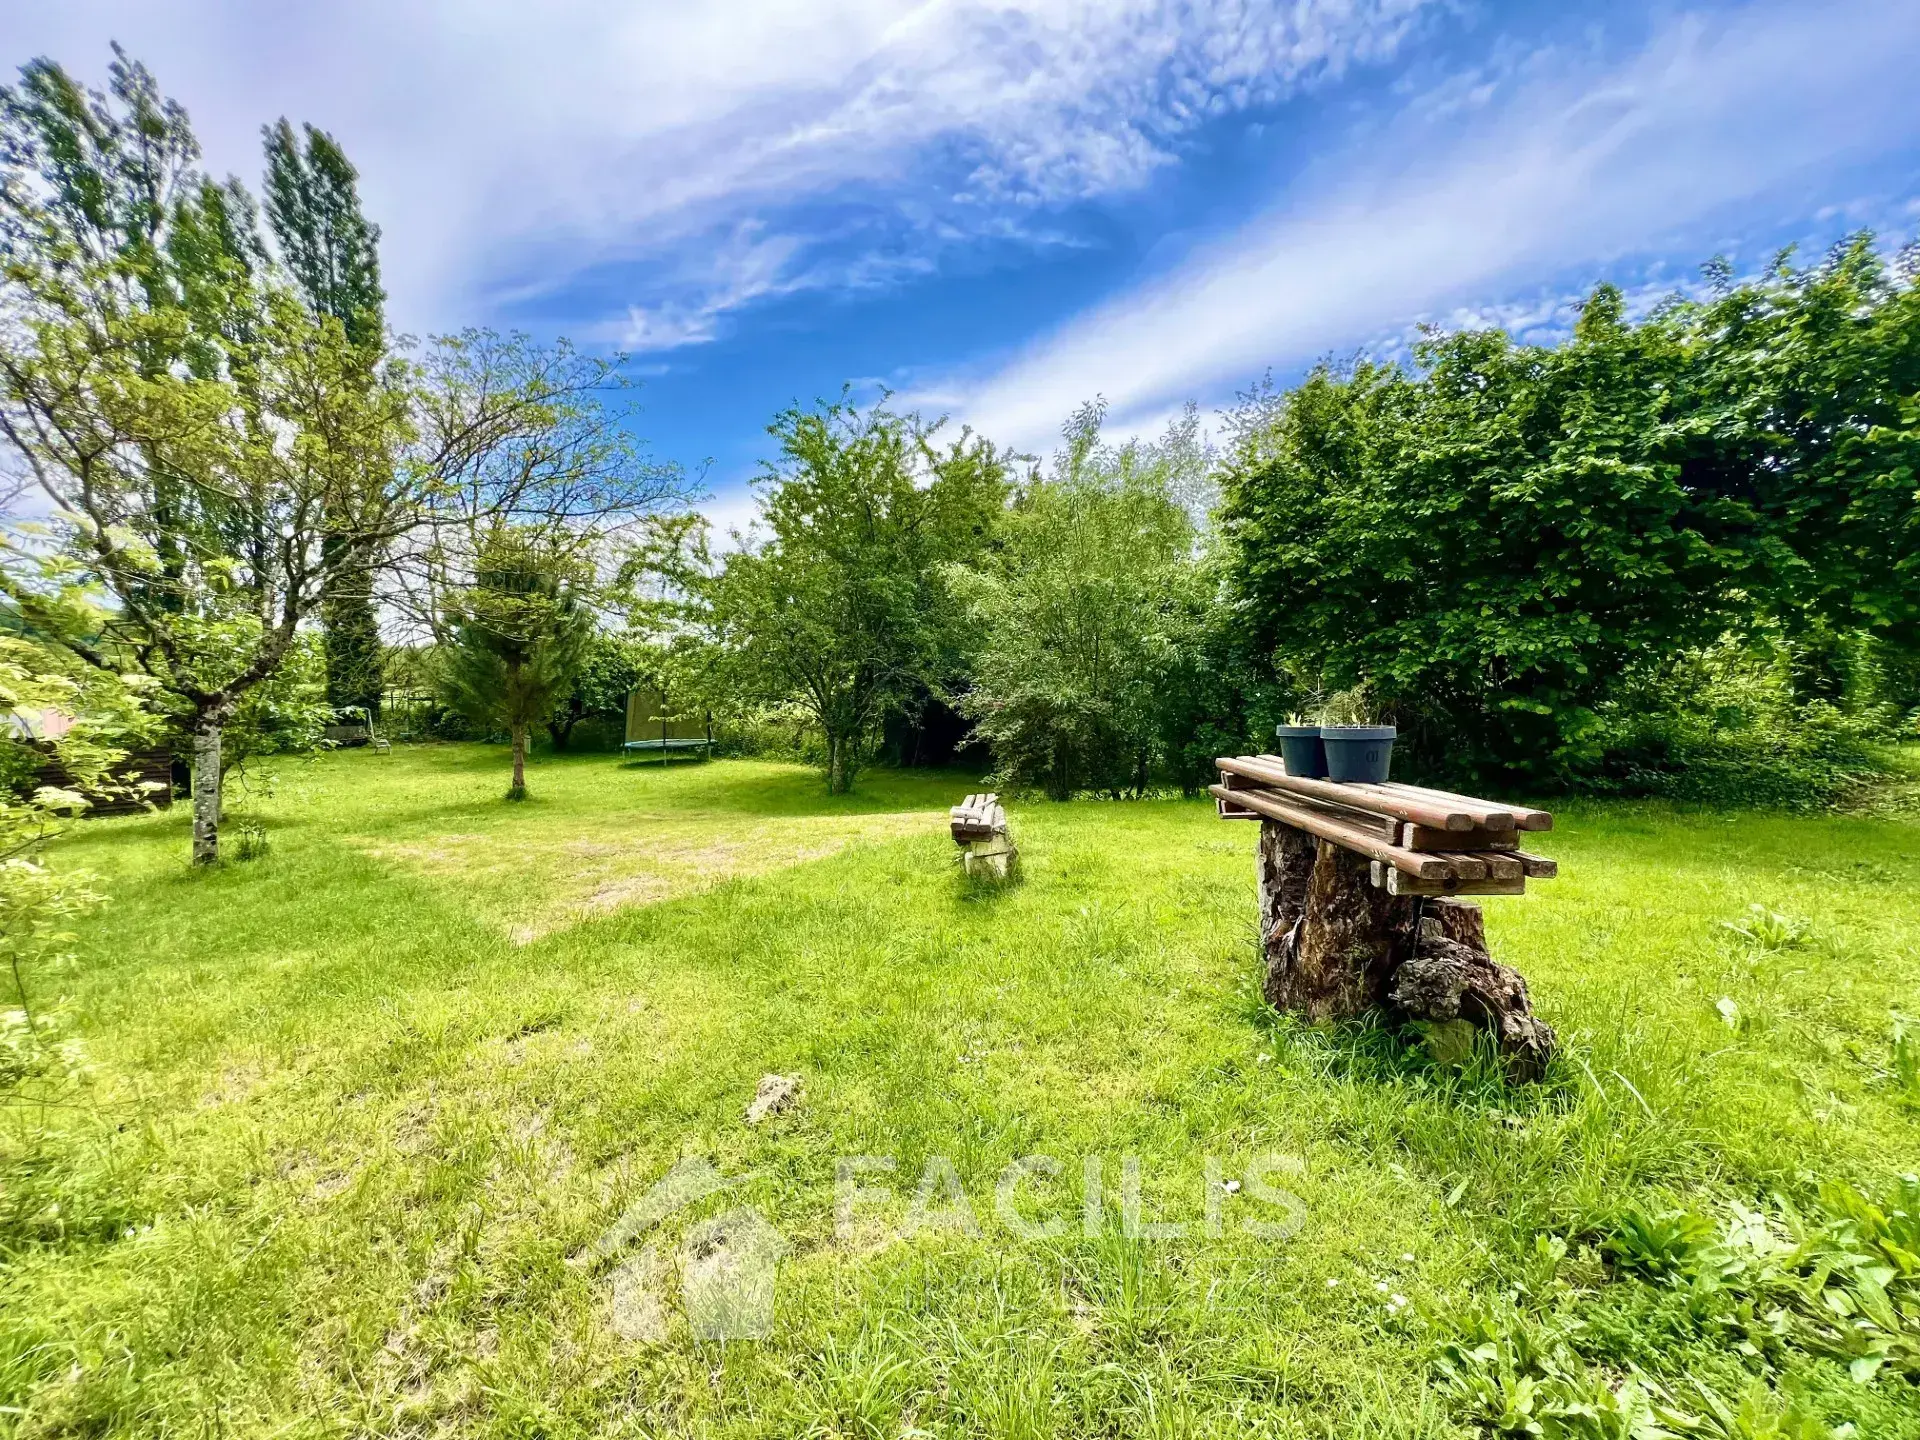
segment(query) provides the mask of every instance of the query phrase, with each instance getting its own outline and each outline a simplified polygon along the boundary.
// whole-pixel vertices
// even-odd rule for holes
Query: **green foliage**
[[[357,173],[333,136],[310,125],[303,126],[305,145],[284,117],[264,130],[266,211],[282,259],[311,309],[341,321],[350,344],[377,349],[383,341],[385,291],[381,287],[378,256],[379,228],[367,220],[360,205]]]
[[[589,638],[581,661],[544,722],[556,750],[567,749],[582,721],[623,722],[629,695],[646,673],[648,657],[640,640],[633,635],[596,630]]]
[[[506,727],[513,742],[513,777],[508,795],[513,800],[525,797],[524,763],[529,728],[545,721],[579,674],[593,644],[594,618],[590,603],[592,568],[567,536],[531,527],[500,527],[483,542],[474,583],[449,609],[451,639],[441,655],[440,680],[447,704],[477,724]]]
[[[167,707],[209,752],[249,693],[285,665],[321,592],[360,556],[417,523],[420,494],[435,484],[432,466],[395,468],[408,434],[409,378],[350,341],[339,319],[313,313],[266,258],[244,190],[210,183],[194,168],[198,150],[183,109],[162,97],[150,73],[117,54],[108,94],[85,91],[51,61],[29,62],[17,86],[0,88],[0,298],[9,316],[8,342],[0,350],[0,439],[52,509],[59,545],[52,554],[15,547],[0,582],[29,625],[105,672],[139,668],[158,681]],[[102,624],[78,624],[67,595],[83,578],[101,585],[113,601]],[[195,860],[217,856],[217,793],[196,796]]]
[[[1242,411],[1224,485],[1230,580],[1255,644],[1293,672],[1321,674],[1336,688],[1369,681],[1417,764],[1486,781],[1601,782],[1679,794],[1689,771],[1709,769],[1703,785],[1718,796],[1786,748],[1800,778],[1848,750],[1834,735],[1781,742],[1786,733],[1823,723],[1805,707],[1744,732],[1661,702],[1671,656],[1708,653],[1731,633],[1777,635],[1804,653],[1794,704],[1821,698],[1819,638],[1866,633],[1891,656],[1920,649],[1914,568],[1920,564],[1920,513],[1913,480],[1920,451],[1920,292],[1861,238],[1808,270],[1786,266],[1701,302],[1675,302],[1636,324],[1607,286],[1590,297],[1567,344],[1520,346],[1498,331],[1429,335],[1417,349],[1420,373],[1370,363],[1318,370],[1287,396],[1256,395]],[[1821,798],[1831,795],[1840,777],[1814,775]]]
[[[1636,1211],[1622,1216],[1615,1231],[1601,1247],[1619,1269],[1657,1279],[1682,1273],[1717,1233],[1709,1220],[1685,1211],[1674,1211],[1652,1216]]]
[[[82,812],[90,802],[79,793],[40,787],[29,791],[12,784],[0,788],[0,960],[4,960],[13,1003],[0,1012],[0,1106],[24,1097],[45,1100],[77,1074],[80,1063],[78,1043],[64,1035],[66,1012],[60,1005],[35,1004],[32,987],[73,962],[72,921],[101,902],[90,875],[53,866],[45,853],[68,817]],[[10,722],[0,749],[23,760],[40,756],[11,738],[15,725],[52,735],[51,748],[78,785],[95,794],[120,790],[112,768],[124,759],[123,742],[149,732],[151,721],[138,698],[143,687],[80,664],[60,649],[0,633],[0,718]]]
[[[1896,1016],[1893,1027],[1890,1050],[1890,1076],[1903,1099],[1911,1104],[1920,1105],[1920,1038],[1915,1035],[1912,1021],[1906,1017]]]
[[[361,210],[356,172],[332,136],[306,125],[304,147],[286,118],[264,129],[266,212],[282,261],[311,311],[338,320],[348,343],[374,362],[384,350],[384,294],[379,281],[378,232]],[[360,707],[377,716],[381,702],[381,642],[373,592],[374,547],[348,534],[330,539],[337,558],[319,607],[326,638],[327,699],[335,708]]]
[[[1770,1215],[1736,1206],[1723,1226],[1696,1212],[1676,1211],[1655,1215],[1629,1208],[1601,1247],[1621,1272],[1686,1292],[1690,1312],[1703,1328],[1728,1332],[1754,1354],[1787,1346],[1841,1362],[1857,1383],[1869,1382],[1883,1371],[1903,1382],[1920,1379],[1920,1182],[1908,1175],[1895,1183],[1889,1200],[1877,1203],[1843,1182],[1822,1182],[1813,1211],[1804,1214],[1783,1202]]]
[[[1516,1312],[1481,1308],[1454,1321],[1456,1334],[1437,1345],[1434,1370],[1443,1390],[1466,1419],[1490,1435],[1547,1440],[1841,1440],[1853,1435],[1851,1427],[1834,1430],[1794,1397],[1781,1397],[1761,1382],[1750,1382],[1732,1404],[1706,1382],[1695,1380],[1683,1386],[1667,1386],[1636,1372],[1614,1381],[1588,1366],[1575,1351],[1579,1326],[1532,1323]]]
[[[864,412],[845,400],[813,411],[788,410],[771,425],[782,459],[768,468],[756,532],[716,573],[696,580],[704,623],[714,640],[712,683],[742,705],[796,703],[806,708],[825,739],[828,789],[837,793],[849,789],[866,747],[887,710],[922,686],[941,687],[955,676],[962,637],[945,566],[972,559],[991,542],[1007,490],[1005,459],[990,445],[967,432],[943,448],[935,445],[936,428],[877,406]]]
[[[233,851],[233,858],[237,861],[243,863],[263,858],[271,852],[271,842],[267,831],[257,820],[243,820],[236,823]]]
[[[1689,1327],[1774,1370],[1797,1354],[1838,1362],[1857,1386],[1882,1377],[1902,1388],[1920,1376],[1920,1180],[1897,1180],[1890,1201],[1878,1204],[1844,1183],[1824,1182],[1807,1213],[1781,1202],[1766,1214],[1737,1205],[1723,1224],[1691,1209],[1654,1212],[1629,1207],[1615,1219],[1599,1248],[1624,1283],[1656,1286],[1681,1298]],[[1595,1437],[1711,1437],[1738,1440],[1835,1434],[1796,1399],[1783,1400],[1757,1381],[1733,1402],[1696,1379],[1688,1393],[1636,1371],[1624,1385],[1602,1380],[1585,1353],[1592,1346],[1579,1319],[1529,1319],[1516,1310],[1481,1309],[1451,1320],[1434,1362],[1440,1379],[1467,1417],[1496,1434]]]
[[[1592,743],[1602,758],[1579,779],[1588,790],[1719,804],[1813,808],[1847,798],[1880,770],[1873,745],[1884,740],[1893,715],[1878,675],[1865,665],[1822,695],[1783,638],[1765,634],[1736,638],[1674,656],[1633,676],[1598,712]]]
[[[238,703],[223,733],[222,765],[229,773],[262,755],[310,753],[324,743],[326,728],[335,718],[326,693],[327,676],[323,637],[305,633],[297,637],[280,667],[267,679],[250,689]]]
[[[1769,953],[1802,947],[1807,941],[1808,929],[1806,922],[1773,910],[1756,902],[1748,907],[1747,914],[1737,921],[1722,922],[1722,927],[1756,952]]]
[[[1103,445],[1099,436],[1105,408],[1096,401],[1075,412],[1049,475],[1035,475],[1021,488],[1006,522],[1002,545],[976,565],[952,572],[976,635],[970,683],[960,707],[993,749],[1000,783],[1037,788],[1058,800],[1085,789],[1136,796],[1169,771],[1189,787],[1199,778],[1233,712],[1231,652],[1216,602],[1216,576],[1200,558],[1199,539],[1179,489],[1182,478],[1205,470],[1191,423],[1177,422],[1158,444]]]

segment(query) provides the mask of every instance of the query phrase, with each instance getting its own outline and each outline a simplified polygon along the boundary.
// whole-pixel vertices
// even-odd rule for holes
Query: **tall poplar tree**
[[[314,314],[338,320],[351,347],[367,356],[369,374],[384,348],[384,299],[378,264],[379,228],[365,217],[358,194],[357,173],[334,137],[305,124],[303,141],[284,117],[263,130],[266,157],[265,210],[285,267]],[[325,633],[328,701],[336,707],[362,707],[377,714],[382,690],[380,636],[371,583],[380,556],[358,549],[343,556],[323,599],[321,615]],[[338,536],[329,542],[337,547],[348,543]]]

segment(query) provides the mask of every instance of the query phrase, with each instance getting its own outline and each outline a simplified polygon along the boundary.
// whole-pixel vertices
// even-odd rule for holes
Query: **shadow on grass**
[[[1012,863],[1009,874],[1004,878],[995,877],[984,870],[970,873],[965,866],[963,855],[955,855],[951,861],[957,873],[956,897],[960,903],[970,905],[994,905],[1008,898],[1025,883],[1024,869],[1017,857]]]
[[[1447,1053],[1430,1041],[1425,1025],[1378,1013],[1346,1021],[1311,1023],[1259,1001],[1251,1018],[1255,1028],[1271,1039],[1276,1052],[1325,1081],[1373,1086],[1406,1086],[1460,1110],[1511,1114],[1566,1109],[1578,1099],[1581,1071],[1564,1047],[1554,1056],[1541,1080],[1523,1083],[1511,1080],[1497,1046],[1485,1032],[1478,1032],[1465,1052]]]

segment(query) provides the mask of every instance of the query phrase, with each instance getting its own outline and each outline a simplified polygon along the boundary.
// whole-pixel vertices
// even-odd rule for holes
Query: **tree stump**
[[[1476,906],[1457,900],[1393,896],[1372,884],[1366,858],[1272,820],[1262,820],[1258,854],[1260,921],[1266,965],[1263,993],[1268,1003],[1316,1022],[1355,1017],[1380,1008],[1409,1019],[1438,1022],[1465,1021],[1488,1033],[1505,1057],[1512,1078],[1537,1079],[1554,1049],[1553,1031],[1532,1014],[1524,979],[1488,955],[1482,914]]]

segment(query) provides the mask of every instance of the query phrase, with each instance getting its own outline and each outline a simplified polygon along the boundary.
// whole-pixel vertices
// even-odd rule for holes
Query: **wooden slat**
[[[1450,853],[1445,856],[1454,864],[1455,872],[1461,879],[1515,880],[1523,878],[1525,871],[1519,860],[1512,853],[1490,852]],[[1468,872],[1468,865],[1477,867],[1478,873],[1473,875]]]
[[[1397,870],[1425,878],[1444,879],[1453,875],[1450,863],[1435,856],[1414,854],[1369,833],[1310,810],[1287,803],[1285,797],[1269,792],[1228,790],[1221,784],[1208,788],[1214,796],[1256,811],[1264,817],[1306,832],[1367,857],[1387,863]]]
[[[1287,791],[1280,797],[1283,801],[1377,836],[1388,843],[1399,845],[1402,821],[1348,805],[1333,803]],[[1250,784],[1248,788],[1261,789],[1257,784]],[[1267,793],[1276,793],[1268,788]]]
[[[1519,842],[1515,831],[1477,828],[1462,832],[1442,830],[1415,824],[1403,824],[1399,843],[1405,848],[1421,852],[1434,852],[1503,850],[1510,851],[1517,849]]]
[[[1490,870],[1486,860],[1479,856],[1462,853],[1443,853],[1438,857],[1447,861],[1455,878],[1462,880],[1477,880],[1489,878]]]
[[[1435,804],[1452,805],[1479,812],[1482,817],[1479,822],[1487,828],[1500,830],[1513,829],[1536,831],[1551,830],[1553,822],[1551,813],[1530,808],[1499,804],[1453,792],[1392,782],[1383,782],[1373,789],[1403,794]]]
[[[1518,851],[1515,857],[1523,867],[1525,875],[1530,878],[1556,878],[1558,871],[1557,861],[1551,858]]]
[[[1521,895],[1525,893],[1525,878],[1509,880],[1429,880],[1407,875],[1397,870],[1389,870],[1386,875],[1386,888],[1390,894],[1412,896],[1484,896]]]
[[[1500,879],[1464,880],[1457,878],[1434,880],[1411,876],[1375,860],[1370,867],[1370,879],[1374,887],[1387,889],[1393,895],[1436,897],[1524,894],[1524,879]]]
[[[1384,793],[1382,787],[1342,784],[1287,775],[1282,762],[1275,756],[1221,757],[1215,763],[1222,772],[1244,775],[1277,789],[1445,830],[1464,831],[1474,828],[1474,817],[1463,807],[1441,805]]]
[[[1398,844],[1402,821],[1344,804],[1337,804],[1289,791],[1280,794],[1279,798],[1285,802],[1369,832],[1390,843]],[[1221,784],[1237,795],[1249,791],[1275,793],[1273,789],[1256,780],[1230,773],[1223,773]]]

